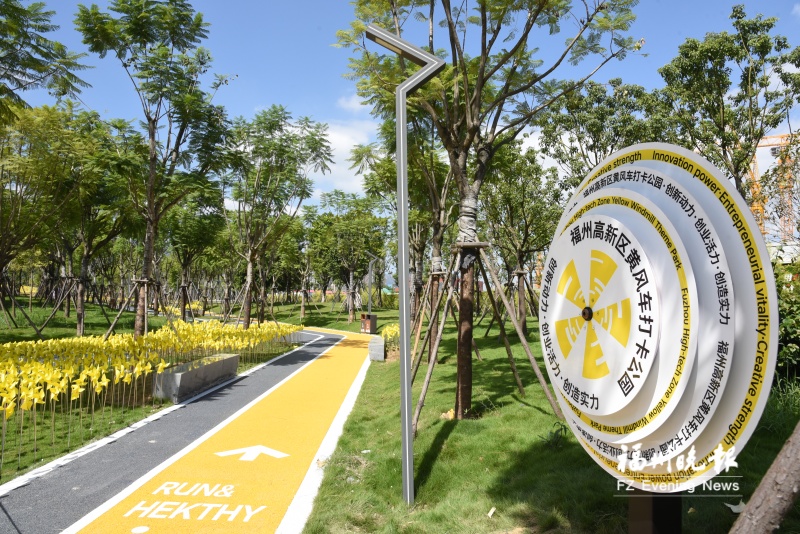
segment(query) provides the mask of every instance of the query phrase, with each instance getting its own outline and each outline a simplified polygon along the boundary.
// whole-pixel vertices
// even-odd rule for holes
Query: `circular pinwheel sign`
[[[769,259],[761,234],[746,204],[717,169],[701,157],[675,146],[657,143],[632,146],[608,158],[584,180],[562,217],[543,270],[540,306],[540,333],[549,375],[570,426],[582,445],[604,469],[633,486],[653,492],[674,492],[695,487],[735,464],[735,456],[752,433],[764,407],[774,371],[777,342],[777,298]]]
[[[636,398],[652,367],[653,358],[648,355],[657,342],[660,326],[660,306],[654,282],[655,276],[645,251],[632,232],[619,221],[607,216],[594,215],[575,222],[554,242],[552,257],[556,297],[548,311],[554,341],[553,348],[558,364],[564,371],[559,374],[562,389],[575,405],[588,415],[611,415]],[[614,357],[622,353],[630,353],[630,358]]]

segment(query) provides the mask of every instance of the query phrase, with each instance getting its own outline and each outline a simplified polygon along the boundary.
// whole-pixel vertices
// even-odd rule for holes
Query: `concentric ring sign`
[[[540,306],[540,335],[550,378],[569,425],[584,448],[604,469],[627,484],[648,491],[666,493],[694,488],[735,464],[735,457],[751,436],[765,406],[774,371],[777,348],[777,299],[770,259],[758,227],[744,200],[718,169],[698,155],[670,144],[653,143],[631,146],[610,156],[588,175],[566,207],[544,265]]]

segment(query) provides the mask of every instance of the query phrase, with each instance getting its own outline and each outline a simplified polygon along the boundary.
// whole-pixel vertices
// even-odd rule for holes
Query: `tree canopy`
[[[411,113],[420,112],[427,116],[447,158],[459,196],[458,241],[464,243],[477,242],[478,197],[494,156],[501,147],[513,141],[530,126],[533,119],[560,97],[580,86],[609,61],[623,58],[640,45],[625,35],[635,17],[631,10],[637,0],[602,0],[521,2],[514,0],[464,2],[453,5],[450,0],[423,2],[385,2],[378,0],[359,0],[354,3],[357,21],[338,33],[339,45],[355,49],[350,71],[357,84],[359,95],[374,106],[374,113],[382,119],[394,115],[394,88],[407,78],[410,65],[393,54],[378,54],[368,51],[364,45],[364,31],[367,23],[376,23],[400,35],[424,35],[428,39],[423,44],[429,51],[449,60],[444,72],[416,92],[408,101]],[[475,248],[463,248],[459,314],[458,369],[455,413],[458,418],[468,417],[471,406],[472,291],[476,253]],[[580,71],[581,75],[575,80],[558,79],[557,75],[569,67],[571,72]],[[415,22],[422,27],[413,32]]]
[[[44,2],[34,2],[26,7],[18,0],[4,0],[0,5],[0,124],[6,123],[15,116],[15,108],[28,107],[22,95],[25,91],[44,88],[57,97],[73,95],[89,85],[74,73],[87,68],[78,61],[85,55],[71,52],[61,43],[47,38],[46,34],[57,30],[58,26],[50,23],[54,12],[46,10]]]
[[[679,48],[678,56],[659,70],[666,83],[663,95],[678,125],[678,132],[686,146],[697,151],[729,175],[743,198],[749,198],[747,178],[759,141],[788,118],[788,112],[800,97],[800,46],[792,50],[786,37],[772,33],[778,19],[759,15],[748,19],[743,6],[735,5],[730,16],[734,32],[707,33],[703,40],[687,39]]]
[[[148,151],[140,179],[132,179],[129,183],[134,203],[146,222],[142,279],[145,283],[140,288],[137,307],[136,333],[141,335],[145,332],[147,283],[152,279],[154,250],[159,224],[165,214],[191,192],[210,185],[209,178],[221,162],[216,152],[222,145],[227,129],[227,117],[224,109],[211,104],[212,92],[227,82],[225,77],[217,76],[209,93],[202,89],[202,77],[210,70],[211,54],[199,45],[207,36],[207,24],[188,2],[181,0],[113,0],[109,6],[111,13],[101,11],[96,4],[88,7],[80,5],[75,21],[89,50],[102,58],[112,52],[129,78],[140,101]]]

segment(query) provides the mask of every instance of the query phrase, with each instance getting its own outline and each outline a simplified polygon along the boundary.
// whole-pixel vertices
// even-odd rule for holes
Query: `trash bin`
[[[361,333],[372,334],[376,334],[377,330],[377,315],[373,314],[365,314],[361,313]]]

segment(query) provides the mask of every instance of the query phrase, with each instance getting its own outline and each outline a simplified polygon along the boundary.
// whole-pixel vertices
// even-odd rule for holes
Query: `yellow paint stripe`
[[[347,334],[345,339],[176,461],[169,465],[80,531],[85,533],[130,532],[273,532],[278,526],[300,485],[347,393],[367,357],[369,335]],[[281,459],[262,454],[252,461],[243,461],[241,455],[217,456],[218,452],[230,451],[259,445],[290,455]]]

